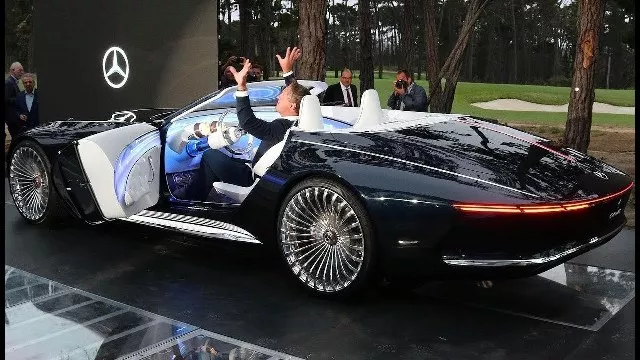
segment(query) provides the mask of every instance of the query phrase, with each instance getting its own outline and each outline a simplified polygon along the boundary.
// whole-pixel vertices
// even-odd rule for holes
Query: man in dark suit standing
[[[252,66],[248,58],[244,60],[243,67],[239,72],[234,68],[229,69],[238,85],[235,95],[237,102],[237,115],[240,127],[248,133],[262,141],[252,161],[253,166],[269,148],[283,140],[288,129],[297,123],[299,116],[299,111],[302,98],[310,93],[307,88],[297,83],[293,75],[293,68],[295,61],[301,56],[301,50],[294,46],[293,51],[288,47],[284,58],[277,56],[287,85],[278,97],[276,108],[281,117],[270,122],[265,121],[256,117],[251,108],[247,86],[247,75]],[[249,186],[253,181],[252,170],[243,159],[238,159],[229,157],[217,149],[208,149],[203,153],[197,181],[201,184],[193,187],[202,189],[200,193],[193,198],[206,201],[215,181],[220,181],[241,186]]]
[[[37,88],[35,89],[34,75],[27,73],[22,76],[22,80],[25,90],[18,94],[16,100],[17,113],[21,124],[20,131],[23,131],[35,127],[39,125],[38,96]]]
[[[323,103],[333,103],[342,102],[347,107],[358,107],[357,103],[358,95],[356,86],[352,84],[352,72],[348,68],[344,68],[341,73],[340,82],[329,86],[325,92],[323,99]]]
[[[24,72],[22,65],[18,62],[14,62],[10,67],[9,72],[9,76],[5,82],[5,122],[12,137],[18,134],[20,127],[19,120],[17,115],[16,98],[19,92],[18,82],[22,76]],[[6,133],[5,135],[5,143],[6,141]]]

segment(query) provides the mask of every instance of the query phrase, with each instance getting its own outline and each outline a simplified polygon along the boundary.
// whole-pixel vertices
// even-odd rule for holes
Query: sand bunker
[[[545,105],[533,103],[516,99],[498,99],[487,102],[474,103],[470,105],[485,109],[496,110],[523,111],[557,112],[568,112],[568,103],[563,105]],[[624,107],[611,105],[602,103],[594,102],[593,107],[593,113],[599,113],[622,114],[629,115],[635,115],[635,107]]]

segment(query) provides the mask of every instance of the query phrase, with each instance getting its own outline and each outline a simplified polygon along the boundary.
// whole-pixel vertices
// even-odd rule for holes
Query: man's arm
[[[398,97],[394,94],[396,93],[392,93],[389,98],[387,102],[387,106],[389,109],[398,110],[394,108],[396,107]]]
[[[261,119],[257,118],[251,108],[247,91],[236,91],[237,109],[237,114],[240,127],[244,129],[248,133],[262,140],[273,141],[277,141],[281,140],[286,130],[282,127],[280,123],[274,122],[268,122]]]
[[[285,81],[285,85],[287,86],[290,85],[295,78],[293,72],[294,71],[290,71],[284,74],[283,75]]]
[[[15,92],[15,89],[14,84],[12,84],[8,79],[5,83],[5,102],[6,106],[15,107],[16,107],[16,102],[17,92]]]
[[[405,105],[404,110],[413,111],[421,111],[425,108],[427,99],[426,95],[426,91],[421,87],[415,86],[413,94],[411,93],[406,93],[404,97],[403,96],[403,101]]]
[[[357,101],[359,100],[358,95],[358,91],[356,86],[352,84],[351,86],[351,90],[353,97],[353,106],[356,107],[357,107],[359,102]]]

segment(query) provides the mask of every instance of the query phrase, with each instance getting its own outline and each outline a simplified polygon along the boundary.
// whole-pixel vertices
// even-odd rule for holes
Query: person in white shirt
[[[341,73],[340,82],[329,86],[325,92],[323,99],[323,104],[343,104],[347,107],[358,107],[357,103],[358,95],[356,86],[352,84],[353,74],[348,68],[344,68]]]

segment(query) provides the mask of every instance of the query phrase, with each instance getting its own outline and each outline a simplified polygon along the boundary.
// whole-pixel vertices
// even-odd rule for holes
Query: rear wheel
[[[9,166],[9,176],[10,192],[15,205],[22,216],[31,224],[50,223],[61,218],[65,211],[60,205],[60,200],[54,188],[51,173],[51,166],[46,156],[38,144],[29,140],[25,140],[17,145],[11,154]]]
[[[298,183],[285,198],[278,217],[278,242],[280,252],[292,273],[305,288],[317,295],[332,297],[342,297],[356,294],[365,288],[371,281],[374,276],[375,245],[374,236],[368,215],[358,199],[345,187],[336,182],[324,179],[314,178]]]

